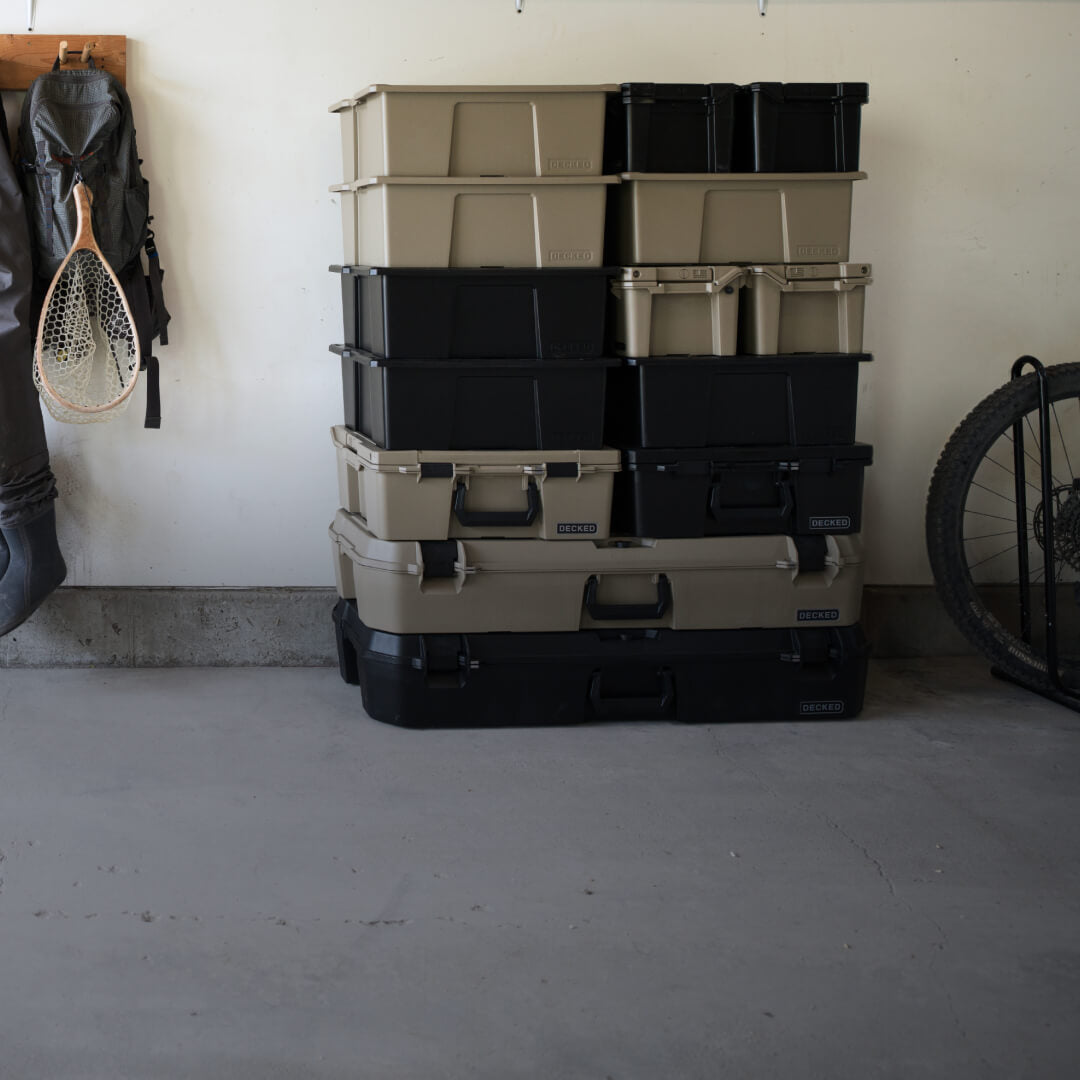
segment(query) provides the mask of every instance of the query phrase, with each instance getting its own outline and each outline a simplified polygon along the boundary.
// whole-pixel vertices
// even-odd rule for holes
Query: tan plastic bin
[[[620,451],[608,449],[589,451],[387,451],[343,426],[334,426],[331,434],[337,453],[341,506],[358,516],[370,533],[382,539],[444,540],[450,537],[509,537],[557,540],[609,537],[614,476],[620,469]]]
[[[626,265],[837,262],[848,261],[853,180],[866,178],[863,172],[847,173],[755,174],[624,174],[618,190],[616,260]]]
[[[608,185],[617,183],[616,177],[538,178],[427,178],[381,177],[330,188],[341,196],[345,263],[387,267],[537,267],[570,268],[603,265],[603,235]]]
[[[870,263],[753,266],[748,269],[747,285],[743,298],[741,349],[747,354],[762,355],[810,352],[833,353],[862,353],[863,347],[865,289],[872,281]]]
[[[744,268],[727,266],[625,268],[611,286],[614,302],[615,351],[620,355],[635,357],[674,355],[734,355],[738,344],[739,293],[746,276]]]
[[[329,108],[340,117],[345,182],[372,176],[458,177],[599,175],[602,168],[606,94],[617,86],[400,86],[375,84]]]
[[[854,624],[859,618],[863,577],[862,549],[858,536],[825,537],[823,569],[800,572],[798,550],[792,538],[781,536],[552,543],[543,540],[471,539],[420,542],[379,540],[364,528],[359,518],[341,509],[330,529],[339,596],[355,601],[360,620],[368,627],[393,633],[542,632],[625,626],[700,629],[767,628]]]

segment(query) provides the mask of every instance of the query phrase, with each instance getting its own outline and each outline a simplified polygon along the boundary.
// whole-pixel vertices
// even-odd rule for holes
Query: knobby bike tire
[[[1022,680],[1049,682],[1045,656],[1008,629],[986,607],[970,576],[963,545],[965,504],[973,478],[988,451],[1016,422],[1039,408],[1038,376],[1030,374],[1000,387],[974,408],[954,432],[940,455],[930,486],[926,510],[926,533],[927,549],[938,594],[948,614],[968,640],[1005,673]],[[1051,402],[1080,396],[1080,362],[1047,367]],[[1075,665],[1066,671],[1066,682],[1075,683],[1077,673]]]

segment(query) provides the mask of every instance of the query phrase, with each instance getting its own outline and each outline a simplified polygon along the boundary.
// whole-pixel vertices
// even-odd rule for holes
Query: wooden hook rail
[[[119,79],[122,84],[126,84],[127,38],[122,35],[78,35],[0,34],[0,90],[27,90],[36,76],[51,70],[58,57],[63,65],[84,64],[92,57],[96,67],[106,70]]]

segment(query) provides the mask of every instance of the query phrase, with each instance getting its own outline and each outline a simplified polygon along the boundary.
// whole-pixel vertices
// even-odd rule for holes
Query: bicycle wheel
[[[970,641],[1005,673],[1029,682],[1049,684],[1045,647],[1045,575],[1048,558],[1053,560],[1057,583],[1059,669],[1066,687],[1080,688],[1080,363],[1047,367],[1051,415],[1050,452],[1054,491],[1050,506],[1044,506],[1042,483],[1043,446],[1040,441],[1038,380],[1034,373],[1012,381],[981,402],[956,429],[939,458],[928,494],[926,517],[927,548],[938,593],[951,618]],[[1018,423],[1023,433],[1022,471],[1026,504],[1021,542],[1016,484],[1017,452],[1012,432]],[[1028,565],[1030,627],[1025,627],[1020,613],[1024,558]],[[1053,551],[1046,551],[1046,514],[1053,520]]]

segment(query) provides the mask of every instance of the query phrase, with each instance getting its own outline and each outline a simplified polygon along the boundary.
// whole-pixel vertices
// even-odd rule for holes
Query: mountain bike
[[[938,593],[950,617],[970,641],[991,660],[993,672],[1080,711],[1080,362],[1046,367],[1034,357],[1023,356],[1013,366],[1011,380],[975,407],[954,432],[938,460],[929,491],[926,514],[927,549]]]

